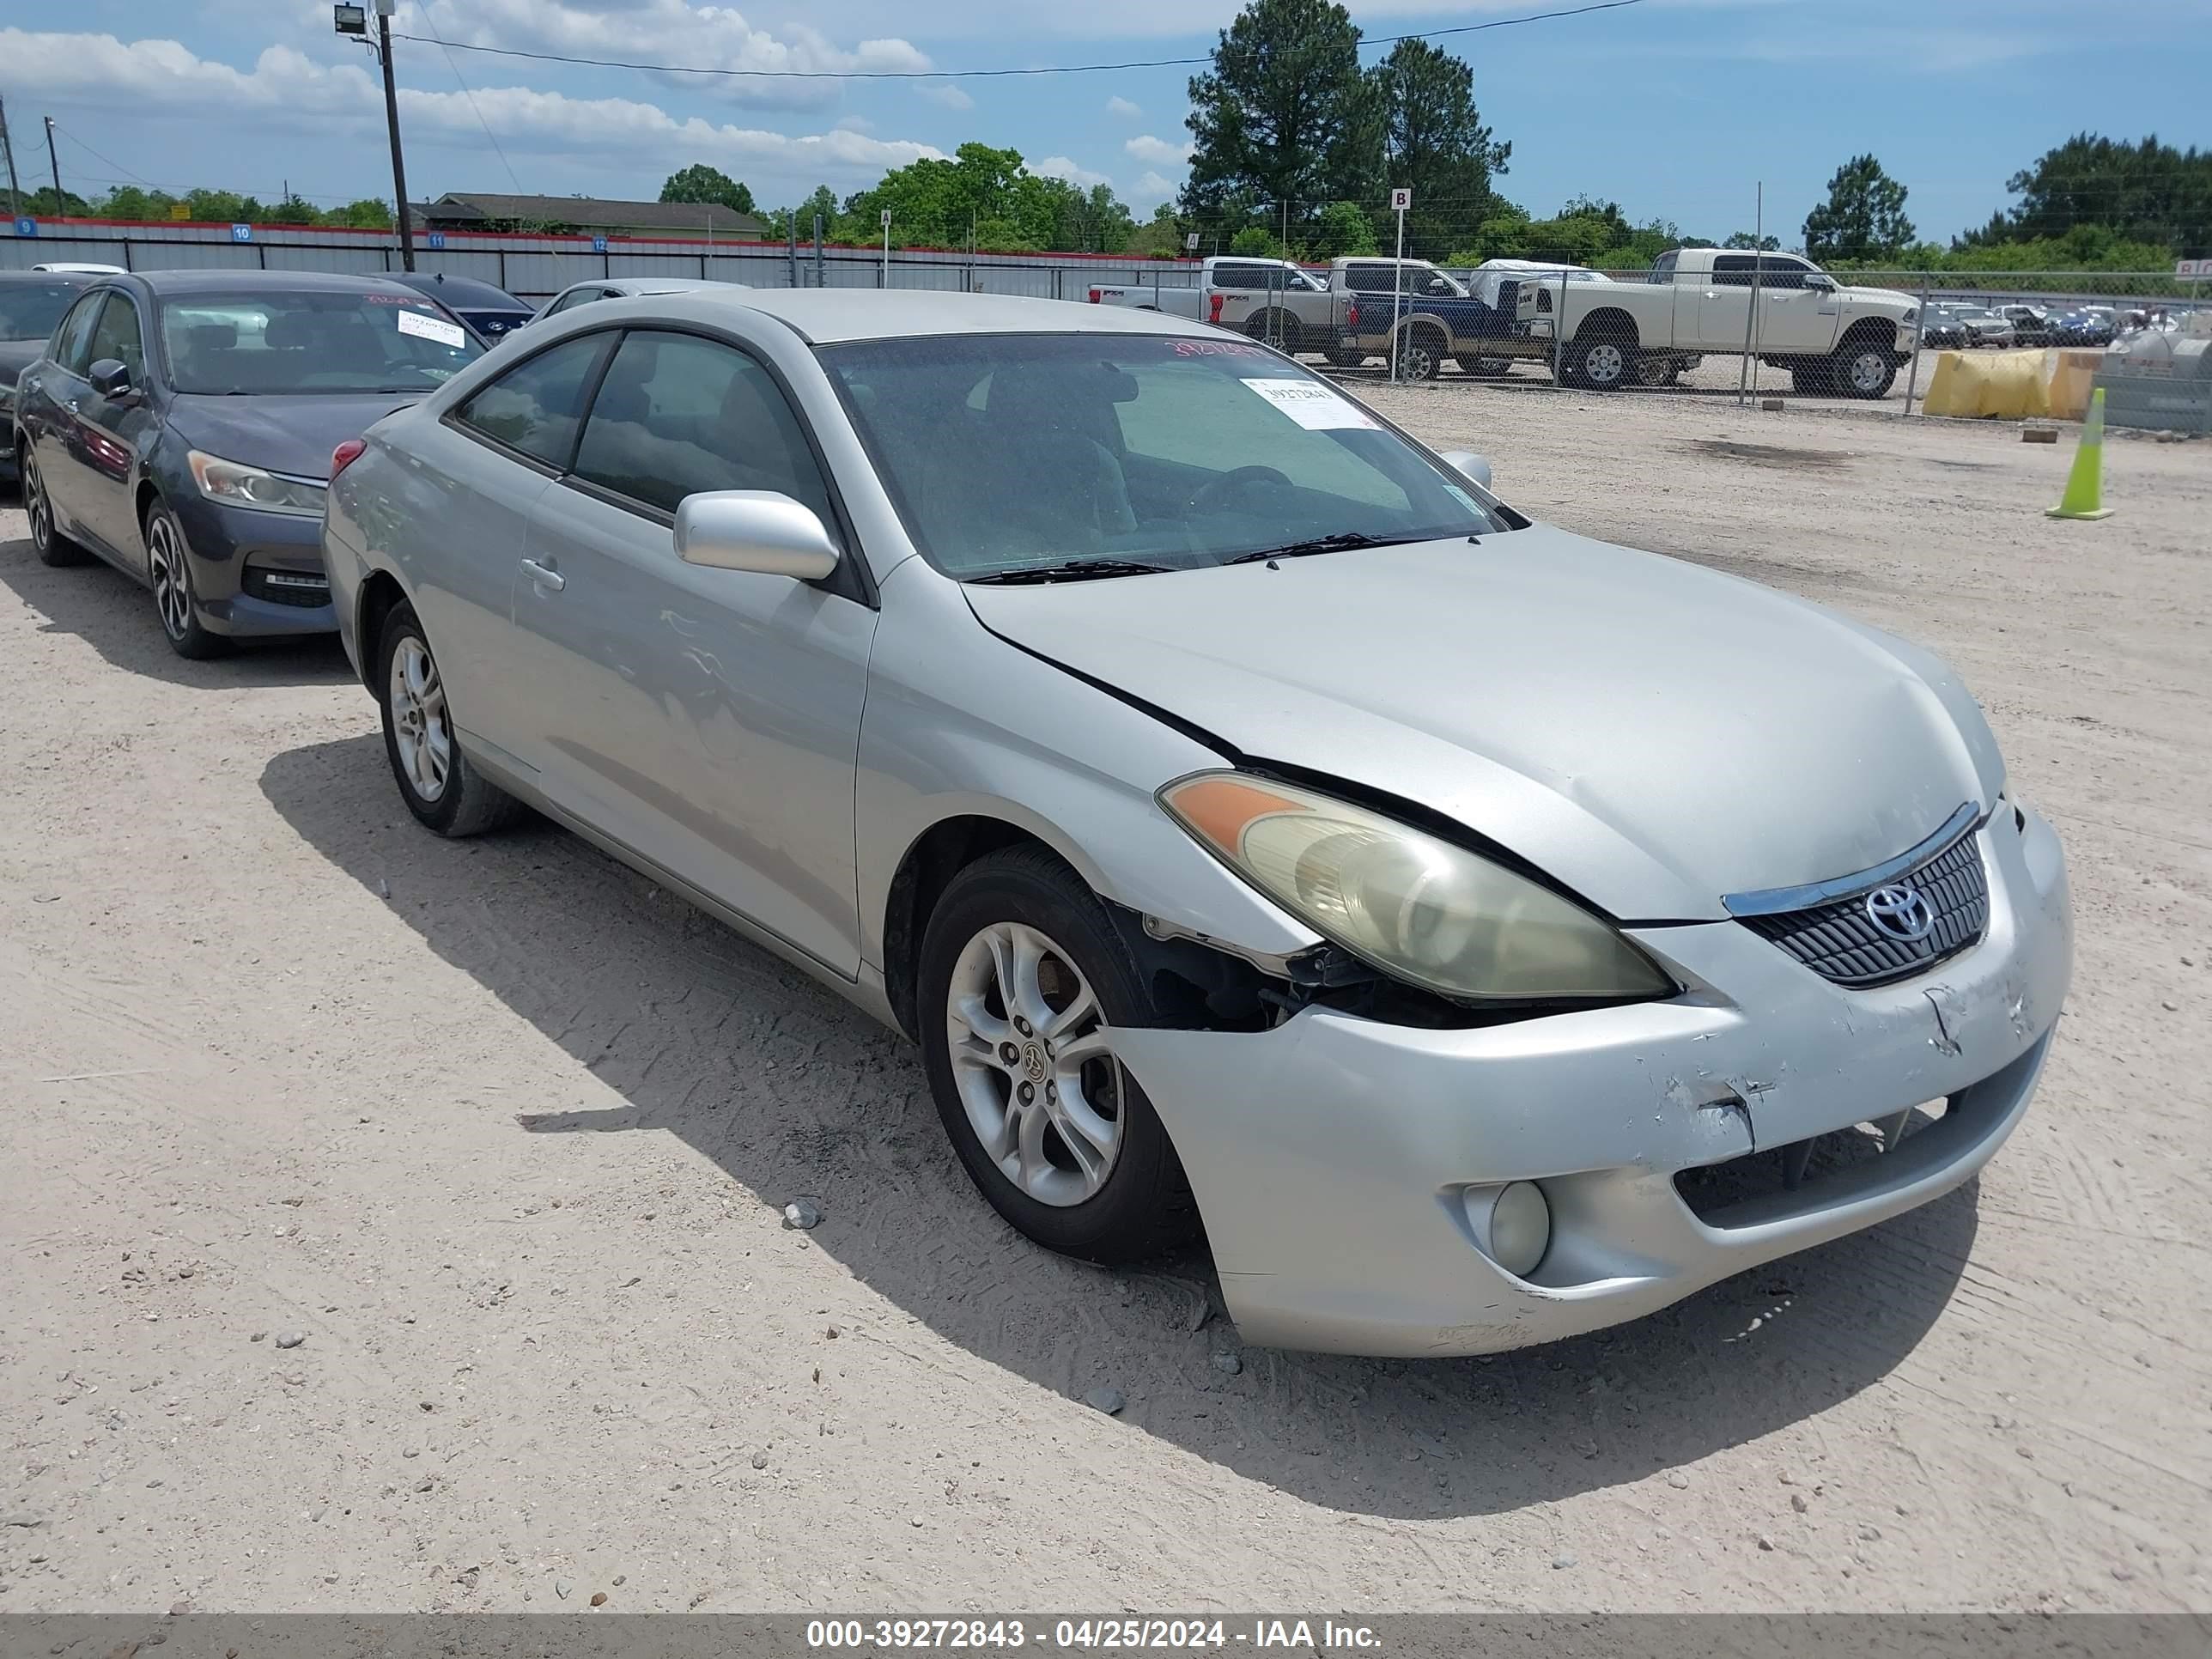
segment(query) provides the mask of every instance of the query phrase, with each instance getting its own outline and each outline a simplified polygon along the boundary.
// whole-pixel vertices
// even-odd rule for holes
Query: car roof
[[[1106,333],[1135,335],[1218,337],[1224,331],[1152,311],[1049,300],[926,290],[749,289],[726,284],[709,284],[672,299],[660,310],[706,323],[726,308],[743,308],[777,318],[813,344],[912,337],[1003,333]]]
[[[337,292],[413,294],[416,292],[384,275],[364,276],[305,270],[209,268],[205,269],[143,270],[131,273],[129,278],[108,277],[110,283],[137,280],[158,296],[264,292]]]
[[[0,283],[33,283],[47,285],[59,284],[87,287],[101,279],[100,274],[76,271],[64,271],[8,269],[0,270]]]
[[[485,304],[492,302],[510,309],[527,310],[532,308],[493,283],[475,278],[447,273],[392,273],[389,279],[421,292],[461,303]]]

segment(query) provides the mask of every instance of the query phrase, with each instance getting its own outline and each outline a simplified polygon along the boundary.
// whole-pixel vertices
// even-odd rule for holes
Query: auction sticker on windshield
[[[466,343],[466,335],[460,325],[410,310],[401,310],[395,313],[398,328],[400,332],[435,341],[453,348],[463,348]]]
[[[1379,429],[1375,420],[1327,386],[1314,380],[1249,378],[1241,383],[1304,428],[1315,430],[1346,428]]]

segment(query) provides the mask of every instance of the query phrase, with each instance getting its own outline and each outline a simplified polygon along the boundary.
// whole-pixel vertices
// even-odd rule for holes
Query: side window
[[[78,301],[58,328],[52,346],[53,359],[64,368],[82,377],[89,363],[88,349],[95,322],[106,297],[105,291],[91,294]]]
[[[136,306],[121,292],[111,292],[91,336],[86,353],[86,366],[112,358],[121,362],[130,369],[134,383],[143,382],[143,351],[142,327]]]
[[[1393,285],[1392,270],[1388,266],[1365,265],[1352,265],[1346,268],[1346,288],[1357,292],[1389,292]]]
[[[606,331],[571,338],[531,357],[475,393],[455,412],[455,420],[553,467],[565,469],[574,451],[589,375],[611,337]]]
[[[1735,286],[1748,288],[1752,282],[1752,273],[1756,267],[1756,261],[1753,256],[1723,254],[1714,258],[1712,283],[1716,286]]]
[[[599,296],[589,290],[579,289],[560,296],[549,309],[547,315],[557,314],[571,310]]]
[[[1799,289],[1802,288],[1807,268],[1802,263],[1789,258],[1768,255],[1762,258],[1759,264],[1760,283],[1763,287],[1782,289]]]
[[[1655,261],[1648,281],[1654,285],[1671,285],[1674,280],[1675,269],[1679,255],[1678,251],[1669,251],[1659,256]]]
[[[726,489],[772,490],[790,495],[814,510],[836,533],[829,491],[797,416],[777,384],[762,365],[732,347],[692,336],[641,330],[626,334],[593,400],[573,469],[576,477],[672,514],[685,495]]]

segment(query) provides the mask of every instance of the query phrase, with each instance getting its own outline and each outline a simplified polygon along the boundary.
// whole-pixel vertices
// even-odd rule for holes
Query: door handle
[[[556,592],[565,589],[565,578],[556,569],[530,558],[523,558],[520,564],[538,585]]]

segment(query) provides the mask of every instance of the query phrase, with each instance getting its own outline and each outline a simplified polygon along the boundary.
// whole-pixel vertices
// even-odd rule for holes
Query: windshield
[[[161,334],[175,390],[207,394],[318,392],[422,393],[433,390],[478,356],[482,347],[428,299],[344,290],[240,295],[196,295],[165,300],[161,306]]]
[[[0,341],[18,342],[47,339],[73,299],[84,289],[84,283],[35,282],[0,283]]]
[[[838,344],[819,349],[916,545],[937,568],[963,580],[1100,562],[1103,568],[1199,568],[1322,538],[1403,542],[1487,533],[1517,523],[1324,381],[1257,344],[1187,337],[1093,334],[946,337]]]

